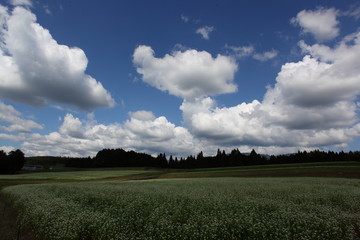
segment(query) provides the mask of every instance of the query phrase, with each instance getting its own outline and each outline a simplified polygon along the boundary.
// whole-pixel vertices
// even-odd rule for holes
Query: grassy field
[[[198,178],[196,179],[169,179],[117,182],[93,182],[21,185],[5,188],[1,193],[13,201],[15,208],[20,210],[21,225],[31,225],[36,231],[32,234],[39,239],[141,239],[324,239],[360,239],[360,179],[300,178]]]
[[[178,172],[172,172],[164,174],[160,177],[165,178],[184,178],[207,177],[325,177],[348,178],[360,178],[360,162],[326,162],[322,163],[312,163],[290,164],[264,165],[256,166],[243,166],[235,167],[213,168],[196,169]]]
[[[65,171],[43,172],[32,172],[20,174],[4,175],[0,175],[0,181],[5,180],[54,180],[60,181],[63,180],[72,180],[76,181],[89,180],[100,179],[121,177],[133,175],[152,174],[158,173],[160,171],[151,170],[133,169],[135,170],[114,169],[116,170],[110,169],[103,169],[101,170],[92,170],[70,171]]]
[[[120,239],[293,239],[360,239],[360,164],[356,162],[294,164],[184,170],[107,169],[63,172],[41,172],[17,175],[4,175],[0,177],[0,186],[4,187],[0,193],[0,235],[3,240],[18,239],[38,240],[67,239],[71,240]],[[138,181],[150,178],[156,179]]]

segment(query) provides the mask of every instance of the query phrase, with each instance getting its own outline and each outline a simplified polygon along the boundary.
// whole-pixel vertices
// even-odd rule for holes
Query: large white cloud
[[[189,154],[194,154],[200,151],[200,148],[196,141],[187,129],[182,127],[176,126],[170,122],[163,116],[155,117],[152,112],[142,111],[129,113],[130,119],[121,124],[117,123],[107,125],[101,124],[91,121],[83,121],[75,117],[71,114],[67,114],[58,132],[53,132],[47,135],[35,134],[29,134],[23,142],[22,147],[26,154],[31,155],[52,155],[75,156],[94,156],[100,150],[104,148],[121,148],[154,154],[162,152],[179,156],[183,156]]]
[[[101,83],[85,73],[86,68],[88,63],[85,54],[81,49],[58,44],[53,38],[49,32],[36,22],[36,16],[27,9],[20,7],[15,7],[10,14],[2,5],[0,8],[0,35],[1,39],[0,52],[0,97],[35,106],[42,106],[47,104],[52,101],[74,106],[84,110],[90,110],[97,107],[111,107],[115,103],[111,96],[104,88]]]
[[[327,8],[320,8],[314,11],[312,10],[304,10],[298,13],[296,17],[292,18],[291,21],[294,24],[298,24],[302,29],[303,33],[309,33],[313,34],[316,40],[320,42],[328,41],[333,39],[339,35],[338,21],[336,18],[338,14],[337,10],[333,8],[325,9]]]
[[[166,54],[163,58],[158,58],[154,57],[154,52],[150,46],[140,46],[135,49],[133,56],[133,61],[137,68],[137,72],[142,75],[142,80],[155,87],[163,91],[167,91],[171,94],[189,100],[205,96],[236,92],[237,86],[233,83],[234,75],[237,70],[237,65],[232,58],[226,56],[218,55],[214,58],[207,51],[188,50],[183,52],[179,51],[174,52],[170,55]]]
[[[356,99],[360,92],[360,64],[356,57],[360,55],[360,34],[356,33],[345,37],[338,45],[333,48],[318,44],[310,46],[302,42],[298,45],[308,54],[301,61],[284,64],[276,79],[276,83],[273,87],[269,87],[262,102],[255,100],[250,103],[244,103],[231,107],[225,107],[219,108],[214,100],[208,97],[190,101],[185,100],[180,108],[183,112],[184,121],[195,136],[201,139],[205,139],[212,144],[235,146],[239,145],[262,146],[263,150],[267,148],[282,147],[314,148],[342,144],[350,142],[356,137],[360,136],[360,126],[357,115],[358,107]]]

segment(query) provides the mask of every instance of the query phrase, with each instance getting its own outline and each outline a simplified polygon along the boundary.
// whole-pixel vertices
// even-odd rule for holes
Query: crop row
[[[28,224],[35,227],[34,233],[38,239],[100,239],[245,239],[349,239],[359,239],[360,217],[360,180],[341,179],[289,178],[276,179],[212,178],[210,179],[187,179],[157,180],[108,183],[67,183],[28,185],[21,185],[5,188],[2,193],[11,199],[20,213],[21,224]]]

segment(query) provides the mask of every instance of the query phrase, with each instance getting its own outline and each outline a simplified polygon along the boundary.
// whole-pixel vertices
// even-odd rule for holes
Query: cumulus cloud
[[[301,61],[284,64],[276,79],[276,83],[273,87],[269,87],[262,101],[255,100],[250,103],[244,103],[231,107],[218,107],[215,101],[210,97],[206,97],[192,101],[184,101],[180,108],[183,112],[184,121],[195,137],[205,140],[214,145],[236,146],[241,145],[256,146],[263,150],[268,148],[272,151],[279,147],[307,149],[342,144],[350,142],[356,137],[360,136],[360,124],[357,117],[358,106],[355,100],[360,93],[360,70],[359,61],[356,60],[360,53],[360,32],[345,37],[335,48],[317,44],[309,46],[303,42],[299,44],[306,55]]]
[[[295,25],[299,25],[302,29],[302,33],[310,33],[314,36],[317,41],[322,42],[328,41],[333,39],[339,35],[339,30],[338,25],[339,23],[337,19],[338,11],[333,8],[325,9],[327,8],[320,8],[314,11],[312,10],[303,10],[297,14],[297,16],[291,19],[291,23]]]
[[[142,75],[142,80],[155,87],[163,91],[167,91],[171,94],[189,100],[200,97],[235,92],[238,87],[233,83],[234,75],[237,70],[237,65],[230,57],[218,55],[214,58],[207,51],[187,50],[183,52],[179,51],[175,51],[171,55],[167,54],[162,58],[158,58],[154,57],[154,52],[152,48],[148,46],[140,46],[135,49],[133,56],[133,62],[137,68],[137,72]]]
[[[43,126],[31,120],[26,119],[22,118],[22,114],[13,107],[2,102],[0,102],[0,122],[7,124],[5,125],[1,124],[0,127],[0,131],[11,132],[31,132],[33,128],[34,129],[43,129]]]
[[[33,5],[31,1],[29,0],[10,0],[9,3],[14,6],[23,6],[32,7]]]
[[[74,118],[72,114],[66,114],[66,117],[65,115],[63,123],[61,126],[59,130],[61,130],[59,132],[64,135],[74,138],[84,138],[84,132],[83,128],[82,123],[79,118]]]
[[[203,39],[209,40],[210,38],[210,36],[209,36],[211,32],[212,32],[216,29],[212,26],[206,26],[202,27],[196,30],[196,33],[201,35]]]
[[[157,117],[151,112],[143,111],[129,113],[130,118],[122,124],[117,123],[106,125],[90,121],[81,120],[71,114],[66,114],[63,122],[58,132],[53,132],[47,135],[35,134],[29,134],[23,142],[22,147],[27,155],[52,155],[75,156],[94,156],[100,150],[104,148],[121,148],[154,154],[161,152],[182,156],[190,153],[194,154],[201,149],[195,144],[196,141],[187,129],[182,127],[176,126],[167,120],[164,116]]]
[[[101,83],[85,73],[88,61],[84,52],[80,49],[75,47],[71,48],[67,46],[58,44],[53,38],[49,32],[36,22],[36,16],[27,9],[20,7],[15,7],[11,13],[1,6],[0,35],[1,39],[0,52],[0,97],[27,104],[34,106],[42,106],[46,105],[50,102],[57,102],[77,107],[88,111],[97,107],[112,107],[115,103],[111,96],[104,88]]]

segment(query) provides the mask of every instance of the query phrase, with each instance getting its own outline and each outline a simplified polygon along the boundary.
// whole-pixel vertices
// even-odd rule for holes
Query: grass
[[[0,217],[0,239],[9,240],[16,239],[21,224],[20,239],[48,240],[57,239],[84,239],[88,240],[103,239],[263,239],[360,239],[360,162],[335,162],[333,163],[319,163],[272,165],[184,170],[168,170],[132,168],[128,169],[88,169],[80,171],[39,172],[16,175],[0,175],[0,209],[6,209]],[[146,181],[134,181],[149,178],[160,178]]]
[[[360,179],[297,178],[198,178],[196,179],[164,179],[140,181],[112,182],[91,182],[21,185],[14,186],[3,189],[2,194],[13,201],[15,208],[19,209],[22,225],[31,224],[35,230],[33,234],[39,239],[105,239],[256,239],[342,239],[360,239],[360,217]]]
[[[207,168],[167,173],[162,175],[161,178],[183,178],[206,177],[326,177],[349,178],[360,178],[360,162],[325,162],[323,163],[312,163],[290,164],[264,165],[256,166],[225,167],[223,168]]]
[[[142,169],[134,170],[121,170],[103,169],[103,170],[69,171],[40,172],[26,173],[21,174],[5,175],[0,175],[0,181],[5,180],[73,180],[77,181],[88,180],[100,179],[121,177],[133,175],[150,174],[160,172],[153,170],[140,170]]]

